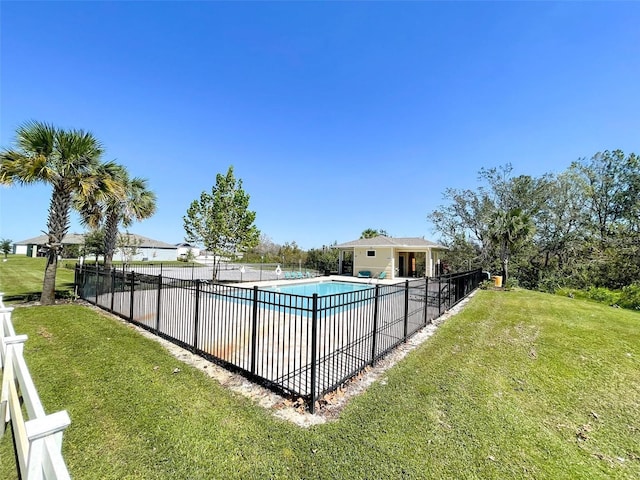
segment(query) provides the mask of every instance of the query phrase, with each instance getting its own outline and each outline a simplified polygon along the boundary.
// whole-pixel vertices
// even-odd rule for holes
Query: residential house
[[[397,238],[382,236],[360,239],[337,245],[331,247],[339,250],[339,273],[345,275],[378,277],[383,271],[385,278],[390,279],[432,276],[436,276],[442,273],[442,258],[447,247],[438,244],[421,238]]]

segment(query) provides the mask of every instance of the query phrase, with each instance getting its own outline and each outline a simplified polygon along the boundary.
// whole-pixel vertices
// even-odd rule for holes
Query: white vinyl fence
[[[71,422],[66,410],[47,415],[45,412],[23,356],[23,345],[27,339],[27,335],[16,335],[11,318],[12,308],[4,306],[0,292],[0,367],[2,371],[2,384],[0,394],[0,437],[4,434],[7,424],[11,422],[17,458],[17,466],[20,478],[24,480],[56,480],[69,479],[70,475],[61,453],[63,431]],[[23,405],[26,412],[26,419],[23,413]]]

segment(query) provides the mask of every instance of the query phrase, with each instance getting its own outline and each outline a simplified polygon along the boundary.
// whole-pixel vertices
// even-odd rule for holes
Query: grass
[[[33,258],[22,255],[9,255],[6,262],[0,261],[0,291],[5,293],[4,299],[5,303],[10,303],[39,300],[41,295],[44,272],[46,264],[46,257]],[[63,267],[64,260],[58,263],[56,282],[56,297],[69,298],[73,291],[74,271]]]
[[[305,430],[277,419],[247,399],[224,389],[199,371],[177,361],[158,344],[139,335],[134,329],[91,309],[75,305],[19,308],[13,312],[17,332],[30,335],[24,351],[48,413],[67,408],[73,422],[64,435],[63,452],[74,479],[134,478],[459,478],[463,479],[544,478],[640,478],[640,314],[579,300],[521,290],[478,292],[464,311],[443,324],[432,338],[410,354],[360,397],[353,399],[337,421]],[[0,440],[0,478],[15,478],[10,434]]]

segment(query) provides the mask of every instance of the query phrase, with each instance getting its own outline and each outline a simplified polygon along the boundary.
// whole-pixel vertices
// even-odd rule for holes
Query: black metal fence
[[[86,265],[75,269],[75,283],[80,297],[181,346],[282,393],[303,397],[313,414],[317,400],[376,361],[461,300],[477,287],[483,278],[480,270],[432,278],[411,279],[397,284],[365,284],[361,290],[324,296],[307,296],[284,293],[275,289],[249,288],[162,276],[102,269],[93,265]]]
[[[155,276],[160,275],[177,279],[192,280],[212,280],[215,267],[217,282],[231,282],[236,283],[275,280],[289,277],[295,273],[297,277],[315,277],[325,273],[315,268],[311,268],[300,263],[290,264],[262,263],[241,263],[221,262],[215,265],[212,261],[208,264],[198,263],[174,263],[150,262],[126,264],[114,264],[113,268],[125,274],[133,271],[139,274]],[[101,264],[92,262],[85,262],[84,268],[102,268]],[[77,266],[72,263],[64,263],[65,268],[73,269]]]

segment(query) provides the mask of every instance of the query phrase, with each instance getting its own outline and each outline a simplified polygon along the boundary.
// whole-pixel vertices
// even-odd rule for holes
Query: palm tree
[[[47,260],[40,303],[44,305],[54,304],[55,300],[55,281],[58,257],[62,249],[62,239],[66,234],[70,225],[70,214],[73,195],[77,193],[88,196],[95,188],[94,175],[103,153],[103,147],[91,133],[80,130],[62,130],[43,122],[29,121],[16,129],[16,148],[3,150],[0,154],[0,185],[27,184],[41,182],[49,184],[53,187],[47,225],[48,245]]]
[[[110,269],[117,242],[119,226],[129,227],[135,221],[140,221],[150,217],[156,212],[156,195],[147,188],[147,180],[137,177],[131,178],[123,165],[111,164],[102,168],[100,186],[94,190],[93,195],[86,197],[78,197],[77,206],[82,215],[84,223],[92,228],[96,228],[104,222],[105,239],[104,250],[104,268]]]
[[[361,235],[360,239],[366,239],[373,238],[379,236],[383,236],[387,237],[389,236],[386,230],[380,229],[379,230],[368,228],[363,231]]]
[[[156,212],[156,194],[147,188],[147,180],[139,177],[129,178],[125,169],[121,180],[125,195],[123,199],[107,204],[105,228],[105,268],[110,268],[116,246],[118,234],[118,228],[121,222],[126,229],[135,221],[141,221],[150,217]]]
[[[534,228],[531,218],[520,209],[516,208],[506,211],[500,211],[495,213],[492,217],[489,232],[489,239],[498,249],[501,263],[503,280],[506,283],[509,274],[508,270],[510,257],[512,253],[520,247],[529,239],[533,232]]]

